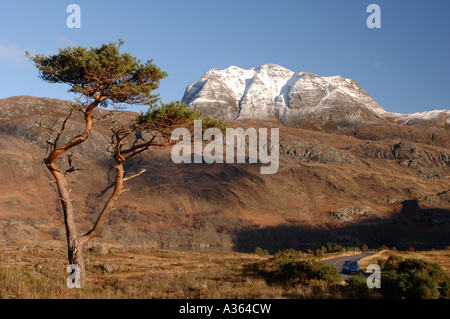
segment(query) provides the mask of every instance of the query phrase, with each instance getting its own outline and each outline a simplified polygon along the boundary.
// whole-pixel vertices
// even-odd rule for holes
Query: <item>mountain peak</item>
[[[379,114],[386,112],[361,87],[357,82],[351,79],[346,79],[339,75],[326,77],[321,77],[312,73],[299,71],[295,72],[276,64],[263,64],[257,68],[245,69],[233,65],[223,70],[213,69],[207,72],[199,81],[192,84],[187,88],[182,101],[209,116],[233,119],[275,120],[288,125],[294,125],[305,119],[322,122],[320,126],[330,121],[350,124],[359,121],[380,121]]]

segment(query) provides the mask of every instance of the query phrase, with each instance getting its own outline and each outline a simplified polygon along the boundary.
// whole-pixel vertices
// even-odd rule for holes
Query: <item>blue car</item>
[[[356,261],[345,261],[342,267],[342,272],[345,273],[359,273],[360,271],[360,267]]]

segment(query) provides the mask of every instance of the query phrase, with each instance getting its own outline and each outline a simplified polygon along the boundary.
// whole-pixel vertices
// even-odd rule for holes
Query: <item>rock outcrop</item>
[[[348,147],[346,150],[360,156],[368,158],[373,158],[389,160],[395,160],[399,165],[410,168],[412,170],[421,178],[433,179],[441,179],[445,174],[442,170],[449,166],[449,154],[447,150],[443,149],[439,149],[434,153],[426,150],[417,144],[412,142],[401,142],[393,145],[376,142],[369,142],[356,146]]]
[[[356,208],[352,207],[347,207],[336,210],[330,213],[331,217],[335,219],[340,222],[346,223],[351,222],[372,219],[376,218],[376,215],[370,207],[366,206]]]
[[[280,153],[290,156],[299,164],[306,162],[316,162],[324,164],[340,164],[353,163],[356,161],[356,157],[349,151],[336,149],[335,147],[324,144],[304,141],[284,141],[280,143]]]

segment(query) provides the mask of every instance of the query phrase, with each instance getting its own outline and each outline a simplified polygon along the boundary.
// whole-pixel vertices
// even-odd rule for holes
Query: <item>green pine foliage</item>
[[[145,105],[151,105],[157,102],[159,96],[151,93],[158,88],[160,80],[164,79],[167,75],[150,60],[144,63],[127,53],[120,53],[120,47],[124,44],[120,39],[118,43],[105,44],[97,48],[71,47],[60,49],[58,54],[48,56],[40,54],[32,56],[27,52],[28,57],[39,70],[39,77],[48,83],[62,83],[67,84],[71,87],[69,91],[84,96],[91,100],[102,96],[103,106],[107,103],[121,103]]]
[[[138,127],[167,134],[176,127],[185,127],[191,130],[195,120],[202,120],[202,130],[205,130],[209,128],[215,128],[219,129],[223,132],[226,132],[226,128],[230,127],[225,120],[216,120],[209,117],[204,117],[202,113],[191,108],[187,105],[177,101],[166,104],[162,103],[158,106],[153,106],[144,114],[137,117],[136,124]]]
[[[137,122],[139,124],[151,123],[166,122],[170,122],[175,123],[183,121],[188,122],[192,122],[196,120],[200,120],[202,117],[202,113],[189,108],[186,104],[181,104],[179,101],[166,104],[161,103],[158,107],[154,106],[149,109],[145,114],[142,114],[138,117]]]
[[[97,48],[69,47],[59,50],[58,54],[48,56],[40,54],[32,56],[27,52],[28,57],[39,70],[39,77],[48,83],[61,83],[70,85],[69,91],[86,98],[87,102],[81,103],[78,98],[78,108],[84,109],[96,102],[95,106],[102,106],[122,104],[149,105],[149,109],[146,113],[138,116],[134,124],[134,130],[148,129],[167,134],[176,127],[188,127],[196,120],[203,120],[203,129],[214,127],[224,132],[228,126],[225,120],[215,120],[208,117],[203,117],[202,113],[194,110],[179,101],[158,105],[159,95],[151,93],[159,87],[159,82],[168,75],[154,64],[152,59],[144,63],[128,53],[121,53],[120,49],[124,42],[120,40],[117,42],[105,44]]]

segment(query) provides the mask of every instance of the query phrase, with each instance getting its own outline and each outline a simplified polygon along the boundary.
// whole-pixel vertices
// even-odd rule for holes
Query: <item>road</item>
[[[333,265],[337,267],[340,272],[343,279],[344,280],[348,277],[353,275],[346,273],[342,273],[342,266],[345,261],[357,261],[374,254],[372,253],[360,253],[362,254],[355,255],[343,256],[331,259],[321,261],[325,264],[328,265]],[[360,272],[363,277],[367,277],[364,273]]]

